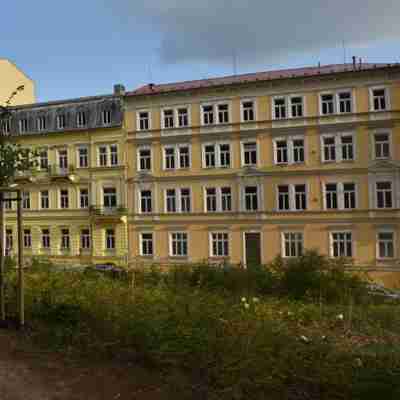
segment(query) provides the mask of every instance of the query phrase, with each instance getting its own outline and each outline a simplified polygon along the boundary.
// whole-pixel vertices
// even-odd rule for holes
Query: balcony
[[[48,168],[48,173],[51,179],[54,180],[68,180],[72,182],[76,182],[79,180],[79,176],[76,174],[75,167],[71,165],[66,168],[61,168],[60,166],[56,165],[50,165]]]
[[[113,207],[108,207],[97,205],[93,205],[89,207],[91,217],[97,220],[103,221],[118,222],[124,222],[125,224],[127,218],[128,210],[124,205],[120,205]]]

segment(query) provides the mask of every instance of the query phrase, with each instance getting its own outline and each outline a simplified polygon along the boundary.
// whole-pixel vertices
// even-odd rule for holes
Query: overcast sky
[[[230,74],[289,67],[343,62],[346,53],[348,63],[354,54],[370,62],[400,62],[400,0],[282,0],[278,2],[267,0],[119,0],[70,0],[63,2],[52,0],[13,0],[2,5],[2,15],[0,27],[0,57],[11,59],[36,81],[38,98],[42,101],[111,92],[114,83],[123,83],[129,90],[143,83],[195,79]]]

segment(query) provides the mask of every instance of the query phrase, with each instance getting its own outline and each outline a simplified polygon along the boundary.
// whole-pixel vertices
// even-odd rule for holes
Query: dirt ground
[[[83,360],[74,360],[68,359],[61,355],[42,351],[36,348],[20,334],[12,330],[0,329],[0,400],[103,400],[160,400],[178,398],[171,393],[171,388],[166,385],[158,372],[150,371],[127,362],[109,363],[103,365]]]

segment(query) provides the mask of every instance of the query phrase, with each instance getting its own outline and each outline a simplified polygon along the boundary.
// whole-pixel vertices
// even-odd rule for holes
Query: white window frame
[[[201,113],[200,111],[201,126],[207,127],[209,126],[213,126],[217,124],[216,105],[217,104],[209,103],[204,103],[200,105]],[[212,107],[213,118],[213,122],[211,123],[205,123],[204,118],[204,108],[206,107]]]
[[[50,198],[51,198],[50,194],[50,190],[46,189],[47,190],[40,190],[39,193],[39,203],[38,205],[40,210],[46,210],[50,209]],[[42,192],[47,192],[47,201],[48,207],[44,208],[42,208],[42,201],[43,195],[42,197]]]
[[[143,171],[152,172],[153,170],[153,155],[152,146],[150,145],[141,145],[137,147],[137,171]],[[142,150],[149,150],[150,152],[150,169],[142,169],[141,166],[141,160],[140,151]]]
[[[169,232],[168,236],[169,244],[169,257],[180,258],[187,258],[189,255],[189,235],[187,231],[172,231],[174,232]],[[186,235],[186,254],[173,254],[173,244],[174,238],[173,240],[173,235],[178,235]]]
[[[191,107],[188,105],[182,105],[176,107],[176,127],[179,129],[186,129],[190,127],[191,125]],[[180,125],[179,122],[179,110],[182,109],[186,109],[187,111],[187,125]]]
[[[374,189],[375,209],[378,210],[388,210],[396,208],[396,191],[395,182],[393,178],[388,178],[381,176],[383,177],[377,177],[373,184],[374,184]],[[391,184],[391,203],[392,203],[391,207],[382,207],[378,208],[378,195],[377,184],[380,183],[387,183],[387,182]]]
[[[376,259],[379,260],[383,261],[388,260],[393,260],[397,258],[396,239],[396,233],[395,229],[379,229],[376,233]],[[391,233],[393,236],[393,257],[382,257],[380,254],[380,248],[379,244],[380,244],[379,238],[379,234],[381,234],[382,233]]]
[[[86,228],[81,228],[79,231],[79,242],[80,250],[87,251],[92,248],[92,244],[91,231],[89,227]],[[88,234],[83,235],[83,231],[88,231]],[[88,243],[88,246],[83,246],[83,244],[85,241],[87,245]],[[87,243],[86,241],[87,239]]]
[[[119,199],[117,186],[110,184],[108,185],[106,184],[102,186],[102,197],[101,199],[102,203],[102,207],[104,207],[106,209],[113,209],[118,207]],[[114,190],[114,192],[115,196],[107,195],[107,197],[111,198],[115,198],[115,206],[106,206],[105,203],[104,198],[105,200],[105,190],[108,190],[106,189],[110,189]]]
[[[304,243],[304,232],[302,231],[284,231],[282,232],[281,233],[281,253],[283,258],[294,258],[301,257],[304,253],[305,248]],[[291,255],[287,255],[286,252],[286,240],[285,235],[293,235],[293,234],[297,235],[301,235],[301,239],[299,242],[296,238],[295,242],[297,243],[300,242],[301,244],[302,249],[301,254]],[[296,245],[296,254],[298,251],[298,249]],[[290,238],[290,243],[292,240],[292,238]]]
[[[272,119],[276,121],[288,119],[288,100],[287,95],[274,95],[276,96],[272,96],[271,103],[271,111]],[[277,119],[275,105],[275,101],[280,99],[283,99],[284,101],[285,113],[285,118],[280,117],[278,118]]]
[[[78,145],[76,149],[76,162],[77,168],[82,168],[80,169],[89,168],[90,166],[90,150],[89,145]],[[81,166],[80,163],[80,150],[82,149],[86,149],[87,151],[87,165],[85,166]]]
[[[325,92],[320,92],[318,96],[319,98],[319,115],[323,117],[326,116],[328,117],[331,116],[335,115],[337,112],[337,103],[336,99],[337,99],[335,91],[323,91]],[[325,95],[332,95],[333,107],[333,112],[331,113],[323,114],[323,110],[322,103],[323,105],[322,96],[324,96]]]
[[[356,112],[355,108],[356,108],[354,91],[351,89],[340,89],[335,92],[336,101],[336,113],[340,115],[347,115],[352,114]],[[340,95],[342,94],[350,94],[350,100],[351,108],[350,112],[341,112],[340,109]]]
[[[203,169],[224,168],[224,169],[228,168],[232,168],[233,164],[233,159],[232,142],[230,141],[218,141],[216,142],[208,142],[202,143],[202,167]],[[230,164],[229,166],[225,166],[221,165],[221,160],[220,153],[221,155],[220,146],[223,145],[229,145],[230,149]],[[214,146],[215,158],[215,166],[206,166],[206,162],[205,147],[208,146]]]
[[[355,243],[353,231],[346,229],[342,230],[334,230],[329,232],[329,256],[333,258],[345,257],[346,258],[355,258]],[[344,234],[342,233],[346,234],[350,233],[351,235],[351,249],[352,255],[350,256],[341,256],[335,257],[334,254],[334,243],[333,234]]]
[[[260,164],[260,156],[259,141],[256,139],[246,139],[248,140],[243,140],[240,142],[241,152],[241,167],[258,167]],[[255,143],[256,147],[255,146],[256,152],[256,163],[254,164],[245,164],[245,144],[249,144],[250,143]]]
[[[253,123],[257,121],[257,99],[251,98],[244,98],[246,99],[241,99],[240,104],[240,119],[241,123]],[[254,119],[252,120],[245,120],[244,117],[244,103],[248,103],[251,102],[253,103],[253,113]]]
[[[80,187],[78,191],[79,192],[78,203],[78,208],[83,209],[88,209],[90,206],[90,195],[89,188],[87,187]],[[87,192],[87,207],[82,207],[81,201],[82,195],[82,190],[86,190]]]
[[[306,212],[309,208],[309,187],[308,183],[302,182],[298,183],[292,183],[288,184],[286,183],[282,183],[276,184],[275,190],[276,196],[276,212]],[[288,186],[289,192],[288,190],[289,200],[289,210],[282,209],[284,210],[279,209],[279,186]],[[305,187],[306,205],[306,209],[296,209],[296,193],[295,188],[300,185],[304,185]]]
[[[370,112],[386,112],[391,110],[390,95],[390,87],[384,85],[380,85],[378,86],[374,86],[369,88],[369,98]],[[385,98],[386,108],[384,109],[380,109],[376,110],[374,107],[374,99],[373,92],[376,90],[384,90],[385,92]]]
[[[71,200],[70,192],[68,188],[59,188],[58,192],[59,196],[58,195],[59,201],[58,203],[59,209],[63,210],[66,209],[70,209],[71,204],[70,200]],[[63,191],[67,191],[67,201],[68,207],[63,207],[61,206],[62,202],[62,196],[61,192]]]
[[[193,203],[192,188],[189,186],[186,186],[182,187],[168,187],[163,190],[164,198],[164,212],[167,214],[188,214],[192,212],[193,212]],[[169,190],[175,190],[175,205],[176,211],[167,211],[167,191]],[[182,211],[182,192],[181,194],[182,189],[189,189],[190,195],[189,193],[190,209],[189,211]]]
[[[355,211],[358,207],[358,183],[353,181],[354,182],[348,181],[325,181],[322,186],[323,200],[323,206],[325,211],[337,210],[346,211]],[[355,208],[344,208],[344,184],[355,184]],[[337,208],[327,208],[326,189],[327,184],[336,184],[337,189],[336,194],[337,192]]]
[[[162,148],[162,167],[164,171],[184,170],[187,169],[191,168],[192,162],[192,153],[191,144],[183,143],[178,143],[180,144],[163,145]],[[189,149],[189,166],[187,167],[182,167],[180,161],[180,148],[183,148],[186,147]],[[166,163],[165,150],[168,148],[173,149],[174,153],[174,168],[166,168]]]
[[[104,246],[105,251],[110,252],[115,252],[117,248],[117,240],[116,229],[114,228],[105,228],[104,231],[104,237],[105,241]],[[112,240],[113,246],[110,247],[108,246],[109,242],[108,232],[111,231],[113,232],[112,236],[111,234]]]
[[[377,129],[372,132],[372,150],[373,154],[372,155],[374,160],[388,160],[392,159],[393,148],[393,144],[392,137],[393,137],[391,129]],[[375,136],[378,135],[382,135],[384,134],[388,135],[389,153],[388,157],[377,157],[376,152],[376,140]]]
[[[231,241],[230,232],[229,232],[225,230],[220,230],[222,231],[215,231],[209,232],[209,256],[212,258],[226,258],[230,257],[231,251]],[[213,234],[222,234],[227,235],[227,252],[228,254],[221,255],[217,254],[213,254]]]
[[[306,116],[306,112],[305,107],[306,103],[305,96],[301,94],[292,94],[288,96],[288,116],[289,118],[298,119],[303,118]],[[292,99],[294,98],[301,98],[302,100],[301,105],[302,111],[302,115],[300,116],[294,116],[292,110]]]
[[[263,188],[262,184],[258,183],[249,183],[251,182],[244,184],[241,186],[241,211],[246,213],[250,213],[261,212],[264,210],[263,201],[262,188]],[[247,187],[257,187],[257,204],[258,206],[257,210],[247,210],[245,206],[246,206],[246,200],[245,191]]]
[[[151,188],[138,188],[137,193],[137,200],[138,198],[137,206],[137,210],[138,214],[146,215],[150,215],[155,213],[155,190]],[[150,196],[151,202],[151,211],[143,211],[142,208],[142,191],[149,191],[151,194],[151,198]]]
[[[228,185],[224,185],[220,186],[204,186],[203,189],[203,207],[204,213],[216,213],[220,212],[227,213],[231,212],[234,210],[233,197],[233,191],[232,186]],[[224,188],[230,188],[231,192],[231,210],[222,210],[222,189]],[[215,211],[209,210],[207,210],[207,189],[215,189],[216,195],[216,209]]]
[[[168,129],[166,130],[176,129],[177,127],[177,110],[174,109],[176,108],[170,107],[163,107],[161,111],[161,125],[162,129]],[[169,126],[167,127],[165,123],[165,112],[167,111],[172,111],[172,120],[173,126]]]
[[[152,231],[141,231],[143,232],[139,232],[139,255],[142,257],[147,257],[151,258],[154,257],[155,253],[155,233]],[[144,254],[143,249],[143,235],[145,234],[151,234],[152,238],[151,237],[152,247],[152,253],[150,254]]]
[[[325,133],[320,135],[320,145],[321,163],[333,163],[348,162],[352,162],[356,161],[357,157],[356,137],[355,132],[349,131],[350,132],[330,133]],[[343,159],[341,137],[352,136],[353,155],[353,159],[349,160]],[[325,160],[324,141],[325,138],[334,138],[335,156],[335,160]]]
[[[152,118],[151,111],[148,109],[139,109],[141,110],[136,110],[136,125],[137,131],[144,132],[148,131],[152,129]],[[140,116],[141,113],[145,113],[146,111],[148,114],[148,128],[146,129],[141,129],[140,124],[141,119]]]
[[[306,164],[306,158],[307,154],[306,149],[306,140],[304,135],[295,135],[293,136],[282,136],[273,138],[273,157],[275,165],[287,165]],[[287,145],[287,162],[278,162],[277,151],[278,151],[277,144],[280,141],[286,141]],[[304,161],[294,161],[294,141],[303,140],[303,151]]]

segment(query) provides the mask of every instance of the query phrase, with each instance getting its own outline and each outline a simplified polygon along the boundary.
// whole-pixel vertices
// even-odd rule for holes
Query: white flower
[[[244,306],[247,310],[249,308],[249,304],[248,303],[244,303]]]
[[[302,335],[301,337],[300,335],[301,340],[305,342],[306,343],[308,343],[310,341],[306,336]]]
[[[253,297],[253,301],[254,303],[258,303],[259,301],[260,300],[256,297]]]
[[[241,300],[244,304],[246,302],[246,298],[244,297],[242,297]]]
[[[337,319],[341,320],[345,319],[344,318],[343,314],[339,314],[338,316],[337,314]]]
[[[293,313],[289,311],[287,313],[288,316],[291,316]]]

